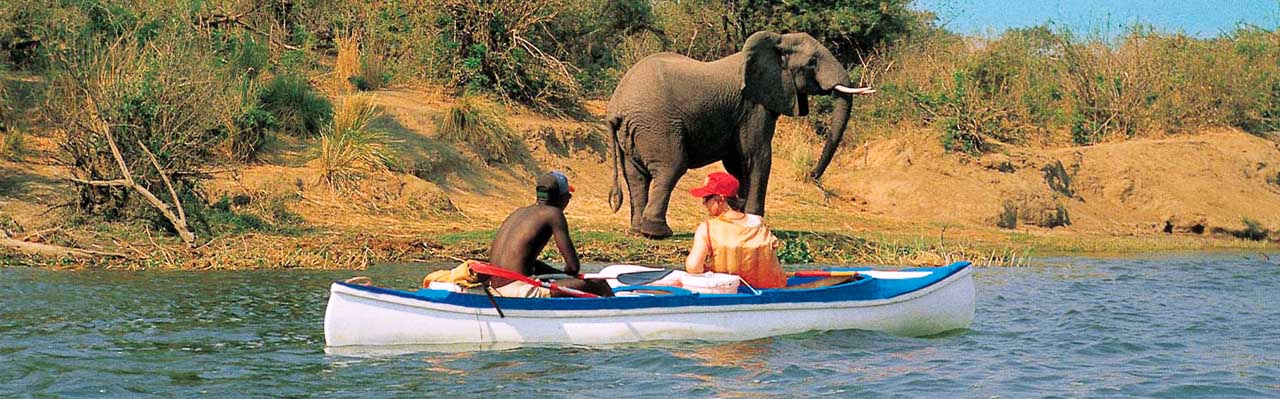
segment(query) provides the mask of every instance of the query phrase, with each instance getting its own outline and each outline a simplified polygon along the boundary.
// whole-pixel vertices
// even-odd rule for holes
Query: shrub
[[[0,132],[0,157],[16,161],[20,160],[25,152],[25,138],[23,133],[16,129],[9,129],[5,132]]]
[[[385,68],[384,62],[381,56],[371,55],[363,59],[360,70],[360,74],[350,78],[350,82],[357,90],[364,91],[377,90],[385,86],[391,79],[390,73]]]
[[[919,28],[923,16],[910,8],[910,2],[906,0],[801,0],[782,2],[763,0],[746,0],[726,3],[726,30],[731,31],[729,44],[735,53],[748,36],[757,31],[766,30],[778,32],[807,32],[825,45],[843,64],[857,64],[867,52],[880,45],[893,42]]]
[[[266,142],[269,132],[277,128],[278,124],[274,116],[270,113],[260,108],[258,104],[248,104],[234,122],[232,131],[228,134],[231,150],[231,155],[234,160],[245,162],[258,161],[258,156]]]
[[[1052,228],[1071,225],[1071,222],[1068,210],[1060,203],[1055,205],[1054,210],[1046,215],[1040,223],[1041,227]]]
[[[941,142],[944,148],[950,151],[978,154],[989,152],[1002,143],[1015,143],[1019,141],[1018,130],[1009,126],[1014,121],[1009,118],[1011,111],[1007,106],[993,100],[989,96],[979,92],[978,86],[973,85],[970,75],[963,71],[959,71],[953,74],[952,84],[942,92],[917,94],[916,100],[930,118],[940,121],[942,130]]]
[[[65,132],[65,140],[58,145],[71,161],[73,177],[89,180],[122,179],[122,170],[107,143],[107,134],[111,134],[133,179],[152,193],[164,193],[168,191],[157,170],[162,168],[182,195],[196,189],[202,166],[212,163],[214,154],[211,150],[222,137],[221,130],[237,108],[238,97],[228,84],[231,80],[207,49],[209,44],[205,39],[186,30],[186,25],[151,27],[150,23],[127,29],[110,45],[93,45],[99,38],[72,37],[58,47],[65,50],[52,54],[56,66],[45,110],[50,121]],[[107,187],[77,184],[80,197],[79,206],[83,211],[109,216],[143,216],[159,221],[157,212],[124,187]],[[160,167],[153,166],[145,151],[153,153]],[[151,36],[169,38],[173,40],[149,40]]]
[[[222,55],[221,59],[223,63],[239,73],[243,73],[247,77],[255,77],[267,70],[270,66],[270,49],[250,32],[242,32],[238,34],[231,34],[220,31],[214,35],[215,40],[214,47]]]
[[[487,163],[505,163],[515,161],[518,154],[516,139],[504,116],[496,105],[479,95],[464,95],[450,107],[446,109],[442,117],[437,120],[437,128],[442,138],[467,143]]]
[[[574,66],[563,61],[554,36],[548,35],[557,19],[558,13],[572,3],[563,0],[541,1],[501,0],[480,3],[466,0],[442,0],[436,27],[440,32],[434,42],[431,72],[435,77],[460,90],[496,93],[503,98],[529,104],[545,110],[554,110],[579,107],[581,88],[573,76]]]
[[[196,226],[202,234],[219,235],[252,232],[266,232],[280,234],[291,234],[299,232],[305,222],[300,216],[288,210],[282,197],[272,197],[264,201],[252,200],[249,196],[239,195],[232,197],[224,195],[208,207],[198,213],[199,221]]]
[[[1041,170],[1044,175],[1045,182],[1052,190],[1069,198],[1075,196],[1071,185],[1071,176],[1067,174],[1061,161],[1059,160],[1054,163],[1046,164]]]
[[[1016,205],[1011,201],[1005,201],[1003,204],[1002,210],[997,218],[997,226],[1006,229],[1014,229],[1017,227],[1018,215],[1018,210]]]
[[[1149,108],[1154,98],[1150,96],[1152,79],[1156,66],[1151,58],[1150,43],[1143,31],[1136,31],[1129,34],[1118,48],[1112,48],[1099,41],[1080,42],[1068,33],[1059,35],[1060,45],[1065,66],[1065,80],[1075,99],[1072,116],[1071,135],[1074,142],[1080,145],[1088,145],[1100,142],[1116,135],[1126,138],[1133,137],[1148,120],[1143,110]]]
[[[13,128],[11,118],[13,113],[9,91],[9,82],[8,71],[4,65],[0,63],[0,133],[4,132]]]
[[[370,170],[384,170],[395,163],[394,155],[391,147],[392,141],[385,133],[372,127],[371,122],[382,115],[369,96],[359,94],[342,97],[334,116],[333,123],[322,132],[317,149],[324,182],[337,189],[344,188],[345,184],[360,177],[362,172]]]
[[[1260,223],[1255,220],[1246,217],[1241,220],[1245,227],[1231,232],[1232,235],[1238,238],[1256,241],[1266,240],[1270,234],[1269,230],[1262,227]]]
[[[270,112],[284,132],[301,137],[309,137],[319,133],[321,129],[332,121],[333,115],[332,104],[314,90],[306,80],[296,75],[284,74],[275,76],[259,93],[259,99],[263,110]]]

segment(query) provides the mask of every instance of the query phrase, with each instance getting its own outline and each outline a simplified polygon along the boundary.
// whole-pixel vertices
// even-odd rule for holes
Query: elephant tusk
[[[834,89],[842,93],[854,95],[868,95],[876,92],[876,90],[870,87],[851,88],[846,86],[837,84]]]

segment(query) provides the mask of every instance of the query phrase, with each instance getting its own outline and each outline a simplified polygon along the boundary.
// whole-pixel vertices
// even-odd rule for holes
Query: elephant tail
[[[621,123],[621,118],[618,117],[608,118],[609,135],[611,140],[613,156],[614,160],[613,165],[614,169],[613,178],[613,184],[609,196],[609,203],[613,212],[616,213],[622,205],[623,197],[619,182],[622,165],[620,144],[618,138],[618,133]]]

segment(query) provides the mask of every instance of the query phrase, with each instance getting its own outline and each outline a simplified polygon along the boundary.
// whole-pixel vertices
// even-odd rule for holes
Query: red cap
[[[722,172],[715,172],[708,175],[702,187],[695,188],[689,191],[693,196],[701,198],[713,195],[719,195],[723,197],[737,197],[739,183],[737,179],[728,173]]]

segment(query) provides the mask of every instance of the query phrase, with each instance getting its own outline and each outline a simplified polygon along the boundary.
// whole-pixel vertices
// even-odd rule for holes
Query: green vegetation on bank
[[[891,128],[900,122],[937,127],[942,141],[949,150],[978,153],[994,151],[1002,146],[1032,144],[1064,145],[1128,139],[1147,132],[1180,133],[1211,127],[1235,127],[1261,136],[1280,130],[1280,32],[1247,27],[1209,39],[1156,32],[1138,26],[1115,40],[1081,37],[1069,31],[1043,26],[1011,30],[991,39],[966,37],[935,29],[922,31],[875,56],[862,72],[880,82],[882,92],[859,106],[866,125]]]

